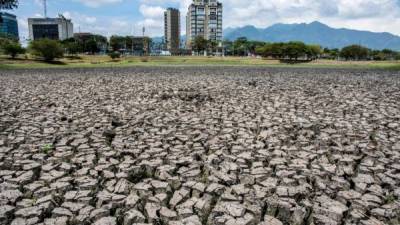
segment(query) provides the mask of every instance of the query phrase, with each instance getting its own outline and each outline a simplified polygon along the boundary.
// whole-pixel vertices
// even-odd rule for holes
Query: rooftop
[[[61,15],[58,16],[60,17],[52,18],[47,18],[49,17],[43,18],[28,18],[28,21],[35,21],[39,22],[48,21],[52,21],[56,22],[57,20],[57,22],[61,20],[62,21],[66,21],[71,22],[71,19],[68,19]]]
[[[2,16],[6,16],[14,18],[15,18],[17,17],[13,14],[5,12],[0,12],[1,17]]]

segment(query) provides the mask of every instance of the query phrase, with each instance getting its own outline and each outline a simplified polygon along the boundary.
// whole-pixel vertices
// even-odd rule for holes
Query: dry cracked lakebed
[[[68,69],[8,70],[0,71],[0,224],[24,225],[28,224],[63,225],[87,224],[106,225],[122,224],[197,225],[316,225],[357,224],[368,225],[399,224],[400,212],[400,74],[394,71],[362,70],[267,68],[248,67],[140,67],[113,69]]]

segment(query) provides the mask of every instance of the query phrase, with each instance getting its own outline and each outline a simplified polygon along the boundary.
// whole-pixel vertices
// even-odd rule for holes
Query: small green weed
[[[54,148],[55,147],[51,144],[47,144],[43,145],[41,149],[44,154],[48,155]]]

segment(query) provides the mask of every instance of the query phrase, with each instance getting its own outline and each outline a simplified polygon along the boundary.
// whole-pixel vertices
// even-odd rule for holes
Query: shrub
[[[10,57],[14,59],[19,54],[23,54],[25,53],[25,49],[17,42],[9,41],[11,42],[5,43],[2,47],[2,51],[3,49],[4,54],[11,56]]]
[[[39,57],[45,60],[46,61],[52,61],[57,58],[62,58],[64,50],[63,50],[62,46],[59,42],[55,40],[45,39],[39,39],[41,40],[36,40],[31,42],[29,46],[29,49],[32,55]]]
[[[146,57],[141,57],[140,60],[142,62],[147,62],[150,60]]]
[[[6,37],[2,37],[4,36],[1,32],[0,35],[0,48],[3,49],[3,47],[11,41],[12,41],[12,40]]]
[[[121,57],[121,54],[119,52],[115,51],[113,52],[111,52],[107,55],[109,55],[109,58],[110,56],[113,60]]]

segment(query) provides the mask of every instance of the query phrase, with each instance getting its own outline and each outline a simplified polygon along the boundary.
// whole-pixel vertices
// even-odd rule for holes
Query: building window
[[[32,25],[33,32],[33,36],[34,40],[45,38],[56,40],[60,39],[59,38],[58,26],[57,24],[45,25],[33,24],[35,25]]]

